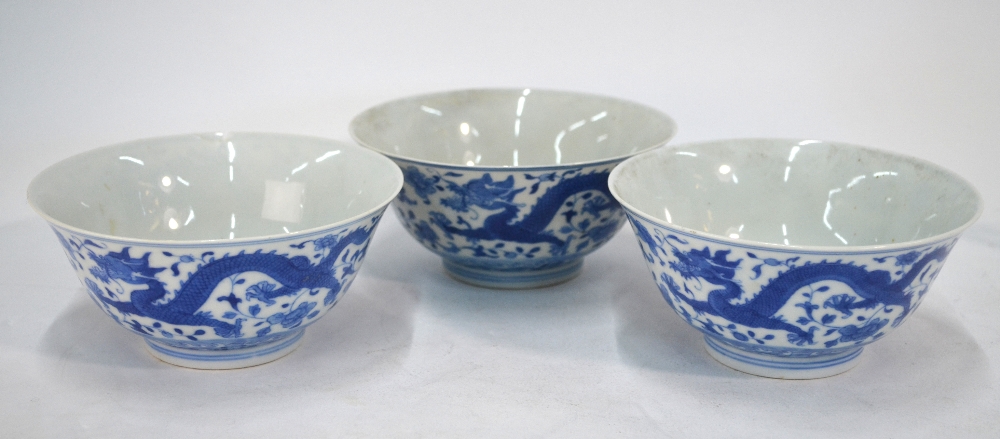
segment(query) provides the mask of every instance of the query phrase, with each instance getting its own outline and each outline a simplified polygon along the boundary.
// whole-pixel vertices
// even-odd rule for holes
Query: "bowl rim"
[[[272,132],[244,131],[212,131],[158,136],[142,138],[101,146],[72,155],[49,165],[32,178],[26,190],[27,201],[32,210],[53,226],[78,234],[111,242],[152,246],[176,246],[180,247],[201,246],[237,246],[247,244],[299,239],[333,229],[353,224],[386,208],[390,202],[396,198],[404,183],[404,179],[400,168],[389,159],[371,150],[352,143],[318,136]],[[88,230],[68,224],[52,217],[37,205],[32,194],[41,176],[53,168],[73,161],[83,156],[133,144],[198,136],[214,136],[220,133],[224,135],[275,136],[290,138],[316,140],[335,143],[342,147],[354,148],[365,154],[376,154],[375,160],[385,160],[396,181],[394,190],[389,197],[377,203],[375,207],[350,217],[318,226],[285,234],[268,234],[230,239],[220,238],[193,240],[160,240],[111,235]]]
[[[664,112],[645,104],[626,99],[601,94],[554,89],[526,87],[478,87],[446,90],[412,95],[388,100],[367,108],[354,116],[347,127],[352,139],[363,147],[396,160],[422,165],[448,169],[475,170],[487,172],[494,171],[542,171],[572,167],[591,166],[619,162],[631,157],[656,149],[665,145],[676,136],[678,129],[676,121]],[[361,124],[361,118],[377,110],[405,102],[431,97],[445,96],[463,93],[509,92],[519,93],[524,90],[535,92],[569,95],[580,98],[598,98],[633,105],[662,120],[668,127],[669,132],[665,137],[631,153],[618,155],[587,161],[578,161],[556,164],[530,165],[504,165],[474,166],[426,160],[384,151],[374,147],[372,142],[367,142],[359,137],[356,130]]]
[[[656,225],[676,231],[687,236],[715,243],[738,247],[789,253],[846,254],[875,253],[897,251],[926,246],[956,237],[975,223],[983,213],[984,207],[982,195],[968,180],[955,172],[926,160],[916,157],[887,150],[845,142],[810,139],[771,137],[747,137],[688,142],[651,151],[627,159],[613,169],[609,176],[609,190],[626,211]],[[734,239],[727,236],[706,232],[667,222],[639,210],[620,195],[614,183],[630,162],[643,160],[645,156],[655,154],[667,154],[671,151],[686,147],[734,142],[764,141],[775,142],[801,142],[807,140],[818,140],[823,143],[849,147],[864,151],[888,155],[893,158],[917,164],[939,171],[971,191],[976,201],[976,211],[966,222],[947,231],[921,239],[884,244],[832,246],[780,244],[748,239]]]

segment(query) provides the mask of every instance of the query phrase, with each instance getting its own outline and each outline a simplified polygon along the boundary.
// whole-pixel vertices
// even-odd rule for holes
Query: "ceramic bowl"
[[[157,138],[109,146],[71,157],[46,169],[32,181],[27,192],[30,205],[50,223],[72,265],[94,302],[120,325],[144,337],[150,354],[166,362],[191,368],[220,369],[251,366],[271,361],[291,352],[300,342],[304,328],[324,315],[346,291],[362,263],[368,243],[386,206],[403,185],[399,168],[384,157],[354,145],[301,136],[265,134],[218,133]]]
[[[858,146],[812,140],[723,140],[686,145],[635,156],[611,172],[610,190],[626,210],[653,278],[667,302],[690,324],[704,333],[708,352],[721,363],[747,373],[776,378],[817,378],[844,372],[856,364],[864,346],[883,337],[903,322],[917,308],[961,233],[977,219],[982,209],[980,196],[970,184],[956,174],[917,159]]]
[[[585,255],[602,246],[625,222],[624,214],[607,189],[607,177],[614,166],[630,156],[665,144],[676,132],[674,121],[655,109],[619,99],[576,93],[526,89],[454,91],[395,100],[366,110],[351,121],[350,130],[356,142],[392,158],[404,172],[405,185],[392,206],[411,235],[429,249],[442,257],[448,274],[473,285],[497,288],[533,288],[566,281],[579,273]]]

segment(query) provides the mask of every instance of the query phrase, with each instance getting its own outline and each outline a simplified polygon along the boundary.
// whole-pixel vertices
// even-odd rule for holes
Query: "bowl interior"
[[[398,168],[388,159],[358,146],[317,138],[269,134],[227,134],[220,133],[151,139],[104,147],[69,158],[48,168],[33,180],[28,191],[29,202],[42,214],[58,222],[93,233],[136,239],[177,241],[187,240],[233,239],[285,234],[327,225],[360,215],[378,207],[393,198],[403,182]]]
[[[351,123],[351,133],[359,143],[392,156],[444,164],[466,166],[542,166],[591,162],[627,156],[666,143],[677,131],[674,122],[661,112],[645,106],[613,98],[575,93],[525,89],[512,90],[468,90],[427,95],[397,100],[374,107],[358,115]]]
[[[642,155],[623,163],[611,180],[612,189],[625,203],[649,216],[675,225],[730,238],[776,244],[810,246],[883,245],[917,240],[952,231],[970,222],[979,212],[980,200],[976,191],[965,180],[946,170],[919,160],[852,145],[806,140],[761,140],[720,141],[679,146]]]

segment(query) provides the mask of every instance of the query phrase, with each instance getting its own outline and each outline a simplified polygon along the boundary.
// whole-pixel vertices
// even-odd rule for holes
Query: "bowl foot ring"
[[[750,352],[732,347],[705,335],[706,351],[717,361],[740,372],[771,378],[786,379],[809,379],[824,378],[842,373],[854,367],[859,361],[863,347],[839,353],[806,357],[787,357],[783,356]]]
[[[196,369],[217,370],[242,368],[255,366],[276,360],[290,353],[298,347],[305,330],[300,330],[291,336],[263,344],[245,348],[226,350],[204,350],[186,349],[168,345],[151,339],[146,338],[146,348],[151,355],[164,362],[178,366]]]
[[[447,259],[443,259],[445,270],[450,276],[462,282],[481,287],[500,289],[528,289],[549,286],[565,282],[580,274],[583,263],[582,257],[555,266],[537,270],[511,271],[495,271],[461,265]]]

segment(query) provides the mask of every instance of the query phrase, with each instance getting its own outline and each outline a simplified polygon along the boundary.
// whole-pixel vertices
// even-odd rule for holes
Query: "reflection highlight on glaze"
[[[168,176],[163,176],[159,181],[159,187],[164,193],[168,194],[173,191],[173,183],[172,179]]]
[[[800,146],[796,145],[791,148],[788,160],[789,164],[785,170],[784,177],[784,181],[787,182],[789,178],[790,170],[790,162],[794,161],[795,157],[800,150]],[[815,142],[813,141],[806,141],[798,143],[800,145],[809,144],[805,142]]]
[[[305,184],[301,182],[284,182],[267,179],[265,183],[265,190],[261,213],[261,218],[269,220],[290,223],[298,223],[302,220],[304,208]]]
[[[842,236],[838,234],[840,233],[834,232],[834,236],[840,240],[843,244],[848,245],[848,244],[847,240],[842,237]]]
[[[234,179],[234,168],[232,164],[234,161],[236,153],[232,140],[227,142],[228,154],[228,159],[230,164],[229,167],[229,180],[231,183]]]
[[[831,200],[833,195],[841,191],[841,188],[836,188],[831,190],[830,190],[828,194],[828,198],[823,216],[823,221],[825,226],[830,230],[832,230],[832,226],[829,222],[828,217],[832,208]]]
[[[738,239],[740,238],[740,234],[744,228],[746,224],[741,224],[738,228],[736,227],[731,227],[731,228],[727,230],[727,236],[732,239]]]
[[[866,178],[866,175],[859,175],[851,180],[846,186],[846,188],[850,188],[857,184]]]
[[[794,160],[797,154],[800,150],[800,146],[796,145],[791,148],[788,160],[789,164],[790,163]]]
[[[554,146],[555,154],[555,164],[561,164],[561,160],[562,154],[560,146],[562,140],[566,134],[566,130],[562,130],[557,136],[555,140]]]
[[[866,179],[867,175],[863,174],[852,178],[844,188],[839,188],[831,189],[828,194],[828,198],[823,216],[823,222],[827,229],[833,231],[833,227],[828,218],[832,209],[832,199],[833,195],[840,192],[844,189],[849,189],[857,185]],[[877,178],[889,176],[898,176],[898,173],[894,171],[881,171],[872,173],[872,178]],[[843,236],[834,231],[834,236],[845,245],[849,245],[849,242]],[[889,203],[893,200],[888,196],[884,202]],[[805,141],[799,143],[802,144],[805,142],[814,143],[820,143],[817,141]],[[786,171],[786,182],[787,180],[787,169]],[[789,158],[793,159],[794,155]],[[919,227],[917,233],[919,235]]]
[[[515,123],[514,124],[514,131],[515,137],[519,137],[521,121],[521,118],[526,100],[526,96],[530,93],[530,89],[524,89],[521,96],[519,97],[517,106]],[[476,135],[478,136],[478,132]]]
[[[144,162],[142,160],[129,156],[120,156],[119,158],[120,160],[129,161],[144,166]]]
[[[301,171],[307,167],[309,163],[310,162],[304,162],[304,163],[297,167],[293,169],[290,173],[292,175],[296,174],[296,173]]]
[[[337,150],[335,151],[329,151],[325,153],[321,156],[315,159],[315,163],[319,163],[329,158],[335,156],[341,153],[341,150]]]
[[[832,197],[833,195],[842,191],[842,188],[836,188],[829,191],[828,195],[828,199],[826,205],[823,216],[823,220],[824,224],[831,232],[833,228],[829,221],[828,217],[832,208]],[[849,244],[847,240],[836,232],[834,232],[834,236],[839,240],[845,245]]]

